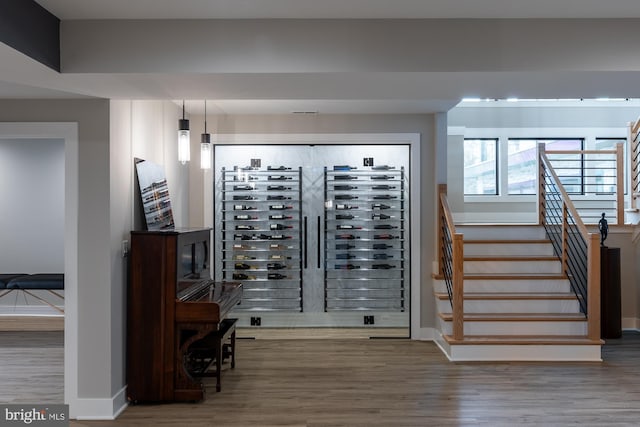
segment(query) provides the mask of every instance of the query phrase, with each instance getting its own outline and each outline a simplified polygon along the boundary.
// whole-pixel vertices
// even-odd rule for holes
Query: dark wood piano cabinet
[[[130,274],[128,290],[127,335],[127,397],[132,402],[198,401],[204,399],[204,389],[200,381],[190,376],[185,365],[185,353],[190,343],[218,329],[230,309],[241,300],[242,285],[238,283],[218,283],[211,281],[209,269],[210,229],[188,229],[165,231],[131,231]]]

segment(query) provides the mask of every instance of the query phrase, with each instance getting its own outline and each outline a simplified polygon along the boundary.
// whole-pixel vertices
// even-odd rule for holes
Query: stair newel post
[[[616,199],[617,221],[617,225],[624,225],[624,167],[623,144],[616,144]]]
[[[601,336],[601,310],[600,301],[601,297],[600,280],[601,271],[600,248],[600,236],[596,233],[590,233],[587,245],[588,255],[587,273],[588,279],[588,289],[587,293],[588,297],[587,305],[588,329],[588,338],[595,340],[599,340]]]
[[[463,234],[457,233],[453,237],[453,293],[452,310],[453,332],[453,338],[456,340],[462,340],[464,337],[464,295],[463,283],[464,279],[463,262],[464,253],[463,244]]]
[[[539,225],[544,225],[546,216],[545,191],[545,174],[544,165],[541,159],[542,154],[545,152],[545,147],[544,143],[538,143],[537,147],[538,181],[538,193],[537,208],[539,213],[538,222]]]

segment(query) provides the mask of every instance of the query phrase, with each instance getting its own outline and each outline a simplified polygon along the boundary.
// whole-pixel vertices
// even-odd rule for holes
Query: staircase
[[[451,361],[514,360],[546,360],[600,361],[602,340],[587,339],[587,319],[581,311],[578,299],[571,289],[569,281],[563,272],[561,262],[555,255],[550,241],[546,238],[544,227],[535,225],[458,225],[455,230],[464,235],[463,302],[463,339],[453,339],[452,307],[444,280],[436,280],[434,290],[441,336],[436,341]]]

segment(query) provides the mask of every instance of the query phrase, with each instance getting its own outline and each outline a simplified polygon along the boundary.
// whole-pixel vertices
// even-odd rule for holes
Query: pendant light
[[[182,114],[183,112],[182,119],[179,119],[178,140],[178,159],[183,165],[190,160],[190,139],[189,120],[185,119],[185,103],[183,99]]]
[[[207,131],[207,121],[206,98],[204,104],[204,132],[201,136],[201,158],[200,156],[201,164],[201,169],[206,170],[211,168],[211,135]]]

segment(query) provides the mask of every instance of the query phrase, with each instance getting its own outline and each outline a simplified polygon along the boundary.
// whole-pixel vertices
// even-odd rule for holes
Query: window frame
[[[497,137],[468,138],[466,136],[463,140],[463,197],[493,197],[500,196],[501,193],[500,188],[500,139]],[[495,145],[495,157],[494,161],[495,181],[495,193],[466,193],[465,182],[466,178],[465,174],[464,155],[467,141],[493,141]]]

